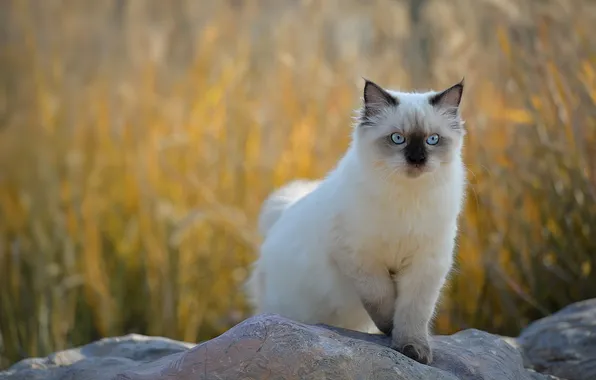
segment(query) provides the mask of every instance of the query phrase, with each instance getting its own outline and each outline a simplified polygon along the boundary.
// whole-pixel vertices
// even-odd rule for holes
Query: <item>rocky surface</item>
[[[354,379],[509,380],[532,380],[563,378],[571,380],[596,379],[596,299],[573,305],[547,318],[536,322],[523,331],[519,339],[503,338],[482,331],[469,329],[450,336],[435,336],[432,342],[435,361],[430,366],[422,365],[389,348],[389,338],[381,335],[372,335],[320,325],[315,326],[305,325],[274,315],[261,315],[248,319],[215,339],[196,345],[166,339],[132,335],[105,339],[77,348],[56,353],[45,358],[26,359],[14,365],[8,370],[0,373],[0,380],[92,380],[223,379]],[[524,368],[524,364],[536,370]]]
[[[525,356],[526,365],[540,372],[571,380],[596,380],[596,299],[591,299],[573,304],[550,316],[534,322],[524,329],[517,340],[518,344]]]

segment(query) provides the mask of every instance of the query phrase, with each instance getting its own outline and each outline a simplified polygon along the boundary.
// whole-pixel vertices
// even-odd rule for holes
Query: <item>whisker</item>
[[[433,184],[436,188],[437,187],[436,176],[435,177],[435,172],[431,172],[431,178],[433,182]]]
[[[479,209],[480,201],[479,203],[479,198],[478,194],[476,190],[472,184],[470,184],[469,188],[471,189],[474,195],[474,199],[476,203],[476,208]],[[477,179],[476,174],[470,169],[466,167],[467,171],[471,173],[474,177],[475,181]]]

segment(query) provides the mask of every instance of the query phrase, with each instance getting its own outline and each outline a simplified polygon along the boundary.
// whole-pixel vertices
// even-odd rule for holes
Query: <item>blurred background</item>
[[[196,342],[214,337],[250,315],[240,288],[261,241],[255,229],[260,203],[277,186],[297,177],[317,178],[329,171],[347,148],[355,108],[359,108],[364,76],[392,89],[440,89],[466,78],[463,112],[468,130],[465,155],[470,183],[459,243],[457,266],[445,290],[435,324],[435,333],[444,334],[471,327],[514,336],[526,324],[577,300],[596,297],[596,34],[596,4],[588,0],[324,0],[170,0],[5,0],[0,2],[0,369],[24,357],[41,355],[103,337],[135,332]]]

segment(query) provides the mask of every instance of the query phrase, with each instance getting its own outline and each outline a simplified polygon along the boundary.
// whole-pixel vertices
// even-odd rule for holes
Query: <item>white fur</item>
[[[386,172],[376,170],[366,158],[366,149],[359,145],[358,128],[355,128],[351,145],[337,166],[324,180],[295,182],[273,193],[264,204],[259,225],[265,239],[248,284],[248,290],[257,313],[266,312],[276,313],[304,323],[322,323],[362,331],[376,331],[375,326],[361,300],[366,299],[391,304],[385,313],[393,322],[393,338],[397,345],[427,339],[428,326],[443,284],[452,264],[452,256],[457,230],[457,221],[464,195],[465,172],[458,145],[453,161],[440,164],[440,168],[415,178],[404,176],[388,176]],[[416,108],[421,102],[421,94],[393,93],[400,99],[400,107]],[[387,268],[396,272],[397,281],[388,280]]]
[[[262,207],[262,211],[259,217],[258,225],[260,233],[265,236],[275,222],[277,221],[284,210],[304,196],[311,192],[317,186],[320,181],[296,180],[275,191],[266,199]]]

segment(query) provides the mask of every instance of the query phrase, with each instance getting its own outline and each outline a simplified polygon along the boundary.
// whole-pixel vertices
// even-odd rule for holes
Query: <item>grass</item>
[[[426,1],[420,21],[413,24],[408,2],[393,0],[329,2],[219,1],[61,1],[7,0],[0,4],[0,311],[0,369],[23,357],[42,355],[104,336],[134,332],[197,341],[214,337],[250,314],[240,289],[260,242],[255,223],[261,202],[274,187],[297,177],[322,177],[347,148],[353,109],[359,105],[363,75],[391,88],[444,87],[466,77],[463,112],[469,129],[465,155],[471,184],[459,242],[457,269],[445,291],[434,329],[443,334],[472,326],[503,334],[516,334],[525,324],[578,300],[596,296],[596,241],[592,237],[596,220],[596,40],[589,31],[596,18],[596,10],[585,0],[567,9],[564,2],[529,1],[519,8],[506,2],[458,0],[452,2]]]

